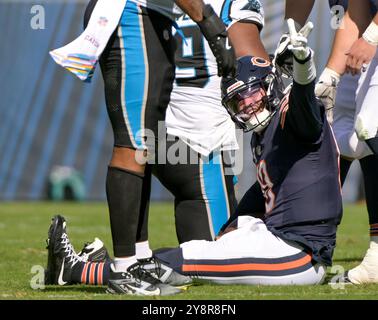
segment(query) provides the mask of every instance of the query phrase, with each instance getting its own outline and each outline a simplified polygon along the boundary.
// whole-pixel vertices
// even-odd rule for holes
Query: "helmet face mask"
[[[259,128],[263,129],[266,125],[267,120],[271,113],[268,109],[268,100],[266,90],[259,85],[251,86],[246,85],[244,89],[242,87],[229,95],[224,99],[223,103],[229,112],[234,122],[245,131],[256,130]]]
[[[277,78],[273,72],[269,62],[263,59],[248,56],[238,59],[238,72],[236,78],[229,79],[224,80],[222,84],[222,91],[223,95],[222,104],[226,108],[232,119],[236,124],[246,132],[253,130],[255,132],[260,132],[267,126],[274,115],[281,100],[274,87],[276,83]]]

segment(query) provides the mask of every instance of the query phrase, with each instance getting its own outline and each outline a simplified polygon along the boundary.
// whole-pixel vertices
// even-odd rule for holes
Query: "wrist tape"
[[[362,38],[363,37],[365,41],[372,45],[378,46],[378,26],[373,20],[363,34]]]

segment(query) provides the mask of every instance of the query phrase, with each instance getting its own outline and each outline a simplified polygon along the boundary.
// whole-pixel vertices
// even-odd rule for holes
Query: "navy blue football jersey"
[[[314,96],[314,81],[310,84],[305,86],[294,83],[290,96],[286,96],[281,102],[281,106],[262,135],[254,133],[251,142],[254,161],[257,167],[257,177],[265,199],[265,214],[264,219],[268,229],[282,238],[299,242],[312,251],[314,259],[330,265],[336,238],[336,230],[341,218],[342,210],[341,190],[339,178],[339,155],[336,143],[331,129],[324,116],[324,110],[318,113],[323,107]],[[317,115],[311,111],[316,111]]]

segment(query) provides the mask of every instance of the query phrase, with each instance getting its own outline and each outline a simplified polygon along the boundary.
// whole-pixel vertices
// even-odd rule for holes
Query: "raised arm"
[[[269,56],[264,47],[263,43],[261,42],[259,29],[255,24],[249,23],[244,23],[238,22],[233,25],[229,30],[229,34],[230,40],[235,50],[236,57],[246,56],[249,55],[261,57],[267,60],[270,60]]]
[[[198,23],[199,21],[203,20],[204,1],[200,0],[175,0],[175,2],[183,11],[189,15],[192,20]]]
[[[312,23],[308,23],[297,33],[293,19],[289,19],[288,23],[290,35],[290,44],[288,48],[294,54],[293,69],[293,87],[290,94],[289,101],[289,109],[286,115],[286,122],[290,127],[291,130],[299,140],[308,143],[313,143],[317,141],[321,134],[323,125],[322,111],[317,102],[314,91],[315,85],[316,71],[314,62],[313,51],[307,46],[307,38],[313,27]]]
[[[232,22],[228,28],[228,32],[231,43],[235,50],[236,58],[249,55],[263,58],[269,61],[269,56],[265,49],[260,37],[260,33],[264,25],[264,11],[260,2],[256,1],[251,4],[246,0],[244,0],[231,5],[229,16]]]

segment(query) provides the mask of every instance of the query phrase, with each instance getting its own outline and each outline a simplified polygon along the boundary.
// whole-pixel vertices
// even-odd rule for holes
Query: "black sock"
[[[363,173],[366,198],[366,203],[369,216],[369,221],[370,225],[374,225],[378,224],[378,156],[374,155],[370,155],[360,160],[361,168]]]
[[[113,167],[109,167],[106,182],[106,192],[110,216],[110,221],[112,234],[114,254],[115,257],[123,257],[135,255],[135,246],[142,192],[143,180],[143,175],[138,173]]]
[[[378,137],[376,137],[369,139],[365,140],[365,141],[371,150],[375,155],[378,155]]]
[[[341,185],[342,187],[344,183],[349,170],[352,163],[352,161],[344,159],[345,158],[340,157],[340,175]]]
[[[151,185],[151,180],[152,174],[151,169],[151,165],[146,165],[145,175],[143,181],[142,193],[141,204],[139,214],[138,226],[137,231],[136,242],[143,242],[148,240],[148,227],[149,207],[150,203]]]

